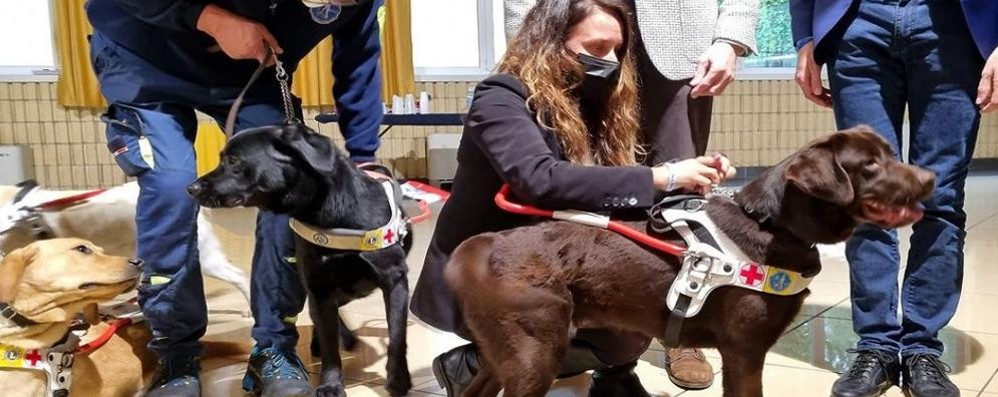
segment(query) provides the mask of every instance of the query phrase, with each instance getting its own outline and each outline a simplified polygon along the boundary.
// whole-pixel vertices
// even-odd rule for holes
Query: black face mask
[[[602,104],[607,100],[618,83],[620,76],[620,64],[617,62],[610,61],[579,53],[577,58],[584,70],[584,78],[580,88],[580,98],[583,103],[594,104]]]

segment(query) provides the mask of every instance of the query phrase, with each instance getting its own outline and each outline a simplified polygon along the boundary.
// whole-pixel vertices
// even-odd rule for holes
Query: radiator
[[[31,149],[25,146],[19,145],[0,145],[0,185],[13,185],[28,179],[34,179],[34,163]]]

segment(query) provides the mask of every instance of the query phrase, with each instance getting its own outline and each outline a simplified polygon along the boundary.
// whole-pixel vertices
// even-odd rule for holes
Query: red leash
[[[124,318],[122,319],[117,319],[109,323],[109,327],[100,335],[94,340],[80,346],[75,349],[73,353],[77,355],[88,354],[98,349],[108,342],[111,337],[121,328],[133,323],[130,318]]]
[[[91,191],[58,199],[49,201],[35,206],[35,208],[42,210],[50,210],[56,208],[65,206],[89,199],[103,193],[108,189],[99,189]]]
[[[686,248],[657,239],[647,234],[634,229],[622,223],[610,219],[609,217],[592,213],[572,210],[560,211],[545,210],[509,201],[507,197],[511,188],[505,183],[495,197],[495,201],[498,207],[508,212],[524,215],[535,216],[569,221],[586,225],[600,227],[620,234],[634,241],[653,249],[679,257],[685,253]]]

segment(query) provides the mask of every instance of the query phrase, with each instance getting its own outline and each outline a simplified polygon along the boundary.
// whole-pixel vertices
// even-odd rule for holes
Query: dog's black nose
[[[128,259],[128,263],[137,268],[141,269],[144,265],[144,261],[140,259],[136,258]]]
[[[199,181],[195,181],[194,183],[190,184],[187,188],[188,194],[192,197],[197,197],[198,195],[203,189],[202,183]]]

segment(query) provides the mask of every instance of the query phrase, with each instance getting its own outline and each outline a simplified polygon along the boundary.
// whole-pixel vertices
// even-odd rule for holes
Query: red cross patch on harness
[[[43,358],[39,353],[38,350],[29,350],[24,356],[24,360],[27,361],[30,366],[33,367],[37,366],[38,364]]]
[[[396,236],[394,232],[390,229],[388,229],[385,233],[383,237],[384,241],[386,245],[390,245],[394,243]]]
[[[750,263],[745,265],[740,269],[739,276],[741,282],[745,285],[753,287],[761,285],[766,275],[762,267],[754,263]]]

